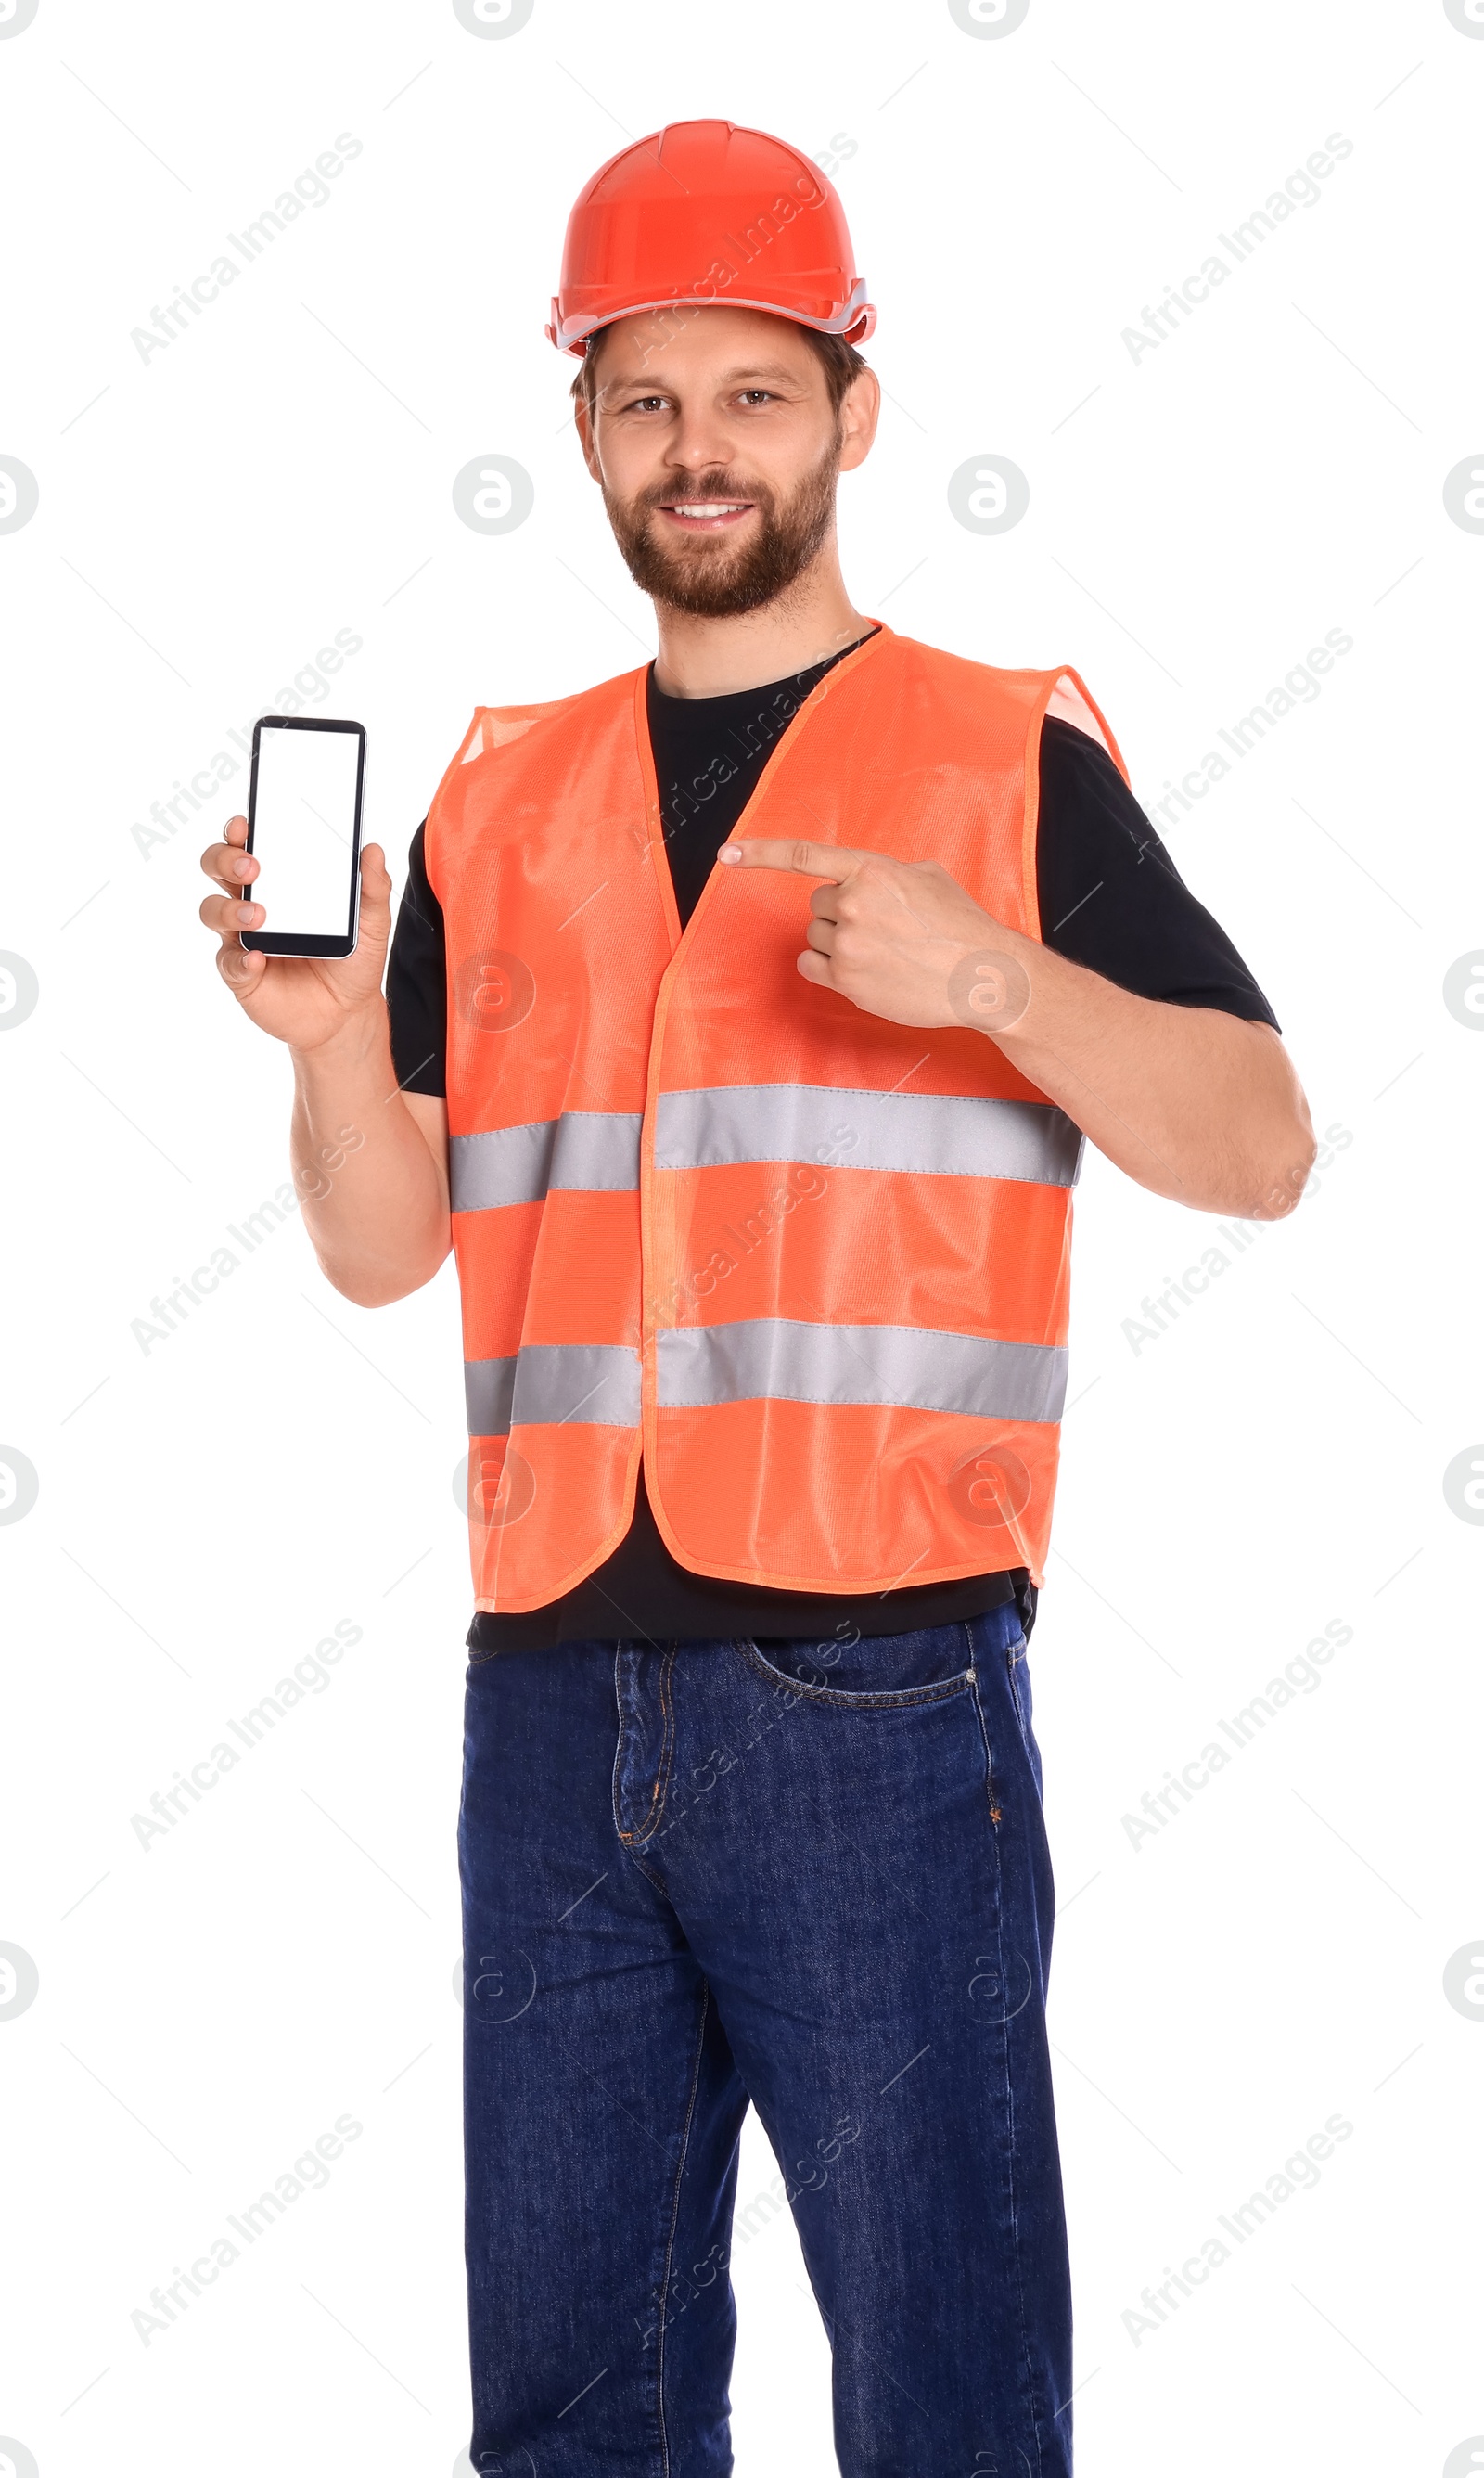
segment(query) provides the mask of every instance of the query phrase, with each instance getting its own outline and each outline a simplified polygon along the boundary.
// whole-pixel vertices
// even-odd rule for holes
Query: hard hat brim
[[[867,298],[866,278],[859,278],[848,300],[839,312],[821,316],[774,299],[728,295],[725,300],[699,300],[692,295],[673,294],[628,300],[598,312],[562,316],[559,301],[554,297],[544,334],[559,350],[573,357],[584,357],[591,337],[622,317],[667,310],[696,312],[712,307],[742,309],[771,315],[820,333],[839,335],[857,346],[867,341],[876,328],[876,309]]]

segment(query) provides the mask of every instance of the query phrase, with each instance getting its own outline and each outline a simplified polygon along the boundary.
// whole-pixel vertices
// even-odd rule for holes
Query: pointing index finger
[[[763,868],[810,875],[839,884],[869,857],[868,853],[805,839],[760,838],[753,837],[721,846],[719,861],[733,867]]]

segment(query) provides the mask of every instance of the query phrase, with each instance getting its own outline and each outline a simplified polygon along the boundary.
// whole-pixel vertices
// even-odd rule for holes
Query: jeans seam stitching
[[[1044,2467],[1041,2422],[1037,2410],[1025,2306],[1024,2276],[1017,2197],[1014,2078],[1010,2069],[1011,2025],[1009,2016],[999,2025],[1005,2111],[1009,2139],[1006,2169],[1018,2325],[1018,2368],[1030,2432],[1036,2442],[1038,2473]],[[993,1753],[986,1716],[974,1682],[974,1696],[986,1756],[986,1776],[995,1876],[995,1940],[1000,1986],[1005,1987],[1003,1875],[999,1827],[1002,1811],[996,1803]]]
[[[625,1713],[621,1679],[624,1647],[621,1642],[615,1647],[615,1688],[617,1716],[617,1729],[613,1775],[613,1808],[616,1830],[621,1842],[626,1845],[632,1842],[633,1835],[625,1830],[622,1813],[621,1773],[625,1735]]]
[[[985,1712],[979,1696],[977,1675],[970,1683],[984,1749],[986,1765],[986,1791],[988,1814],[991,1822],[996,1829],[996,1838],[1002,1811],[997,1802],[994,1753]]]
[[[662,1658],[660,1696],[664,1726],[661,1753],[652,1804],[657,1819],[667,1790],[676,1732],[675,1700],[672,1687],[672,1678],[679,1646],[671,1644]]]
[[[677,2165],[660,2294],[656,2376],[656,2403],[664,2478],[668,2478],[669,2463],[665,2408],[665,2353],[666,2307],[680,2204],[680,2195],[696,2099],[710,2001],[709,1984],[703,1980],[701,2009],[690,2093]]]
[[[648,1808],[644,1819],[632,1833],[623,1836],[637,1849],[653,1837],[667,1791],[674,1739],[674,1705],[671,1690],[671,1677],[678,1648],[672,1644],[662,1656],[660,1701],[663,1718],[662,1742]]]
[[[1044,2465],[1041,2419],[1037,2410],[1035,2378],[1031,2363],[1024,2288],[1024,2276],[1017,2194],[1014,2077],[1010,2069],[1011,2025],[1008,2017],[1003,2026],[1003,2050],[1005,2064],[1005,2100],[1009,2131],[1007,2169],[1019,2346],[1019,2371],[1030,2431],[1036,2442],[1038,2473]],[[1003,1964],[1001,1960],[1001,1983],[1003,1986]]]

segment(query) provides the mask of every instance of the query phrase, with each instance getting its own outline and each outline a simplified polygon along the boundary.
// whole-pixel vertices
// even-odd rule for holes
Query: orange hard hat
[[[545,333],[561,350],[582,356],[592,333],[620,316],[646,310],[713,303],[767,312],[859,344],[872,332],[876,316],[855,264],[843,209],[834,187],[810,159],[786,141],[723,119],[676,122],[620,150],[589,180],[572,209],[566,231],[560,288]]]

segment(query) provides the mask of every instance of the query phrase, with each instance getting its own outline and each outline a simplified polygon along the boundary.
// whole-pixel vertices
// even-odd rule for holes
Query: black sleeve
[[[1218,1009],[1280,1028],[1270,1006],[1224,931],[1186,887],[1156,832],[1101,744],[1061,718],[1047,717],[1043,724],[1037,870],[1043,941],[1058,952],[1136,995],[1173,1003]]]
[[[426,877],[423,821],[410,847],[408,875],[396,918],[388,961],[386,983],[392,1058],[400,1090],[435,1097],[445,1095],[446,1014],[445,935],[442,910]]]

